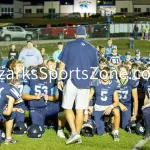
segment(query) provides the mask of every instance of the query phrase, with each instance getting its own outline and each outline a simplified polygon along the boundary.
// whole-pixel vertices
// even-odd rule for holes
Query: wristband
[[[113,109],[115,107],[112,105],[109,106]]]

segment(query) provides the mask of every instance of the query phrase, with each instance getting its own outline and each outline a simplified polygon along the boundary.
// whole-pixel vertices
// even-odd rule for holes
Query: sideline
[[[150,138],[149,138],[145,140],[143,140],[143,139],[138,142],[133,148],[132,150],[140,150],[149,139],[150,141]]]

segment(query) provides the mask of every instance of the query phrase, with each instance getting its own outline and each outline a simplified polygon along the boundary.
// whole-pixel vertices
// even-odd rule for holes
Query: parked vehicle
[[[67,18],[81,18],[81,14],[77,12],[73,12],[75,13],[71,13],[64,17]]]
[[[16,23],[13,25],[18,26],[19,26],[23,28],[32,28],[33,26],[33,24],[27,23]]]
[[[91,25],[92,30],[93,28],[92,35],[90,36],[95,37],[107,37],[108,35],[109,26],[108,23],[106,24],[99,24]]]
[[[117,14],[113,14],[112,17],[115,18],[119,18],[123,19],[127,17],[125,13],[115,13]]]
[[[31,40],[33,37],[33,32],[24,30],[22,27],[18,26],[7,26],[5,27],[0,27],[0,38],[6,41],[11,41],[11,39],[22,39]]]
[[[53,13],[49,14],[43,17],[45,19],[56,19],[60,18],[60,15],[56,13],[51,14]]]
[[[68,26],[68,24],[62,24],[62,26],[58,27],[49,27],[41,29],[41,35],[44,35],[50,38],[57,38],[61,39],[68,38],[73,38],[75,34],[76,30],[76,26],[78,25],[73,24],[72,26]],[[90,26],[86,26],[87,32],[87,37],[90,37],[92,34],[92,28]]]
[[[89,18],[101,18],[102,17],[100,13],[95,14],[91,15],[90,14]]]
[[[146,19],[150,19],[150,12],[145,12],[135,15],[135,19],[145,18]]]

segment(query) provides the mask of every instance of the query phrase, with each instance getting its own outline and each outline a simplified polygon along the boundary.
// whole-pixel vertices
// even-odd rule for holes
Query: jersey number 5
[[[101,91],[101,100],[103,101],[107,101],[107,93],[109,92],[105,91]]]

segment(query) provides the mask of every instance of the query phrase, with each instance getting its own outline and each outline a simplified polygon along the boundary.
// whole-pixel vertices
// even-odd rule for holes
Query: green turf
[[[150,139],[142,148],[141,150],[150,150]]]
[[[13,136],[20,141],[17,144],[7,145],[2,144],[1,150],[24,150],[130,150],[141,138],[141,137],[134,134],[130,134],[122,130],[120,130],[120,141],[118,142],[114,142],[111,136],[107,134],[106,134],[101,137],[100,137],[96,135],[94,137],[90,138],[86,137],[88,138],[83,137],[83,143],[79,145],[73,145],[75,144],[69,145],[65,145],[65,139],[61,139],[57,137],[55,132],[53,131],[55,130],[46,130],[46,131],[41,139],[29,139],[26,135],[22,136],[15,136],[17,135]]]
[[[136,49],[140,49],[141,51],[141,55],[144,56],[148,56],[148,52],[150,52],[149,49],[150,45],[150,41],[146,41],[136,40],[135,43],[135,48],[130,50],[128,47],[129,41],[128,39],[125,39],[121,40],[113,40],[113,44],[116,45],[117,45],[118,49],[118,53],[122,55],[126,54],[125,53],[125,52],[130,51],[132,56],[133,56],[136,54],[134,53]],[[38,45],[38,46],[39,51],[43,46],[46,50],[46,54],[47,53],[51,56],[56,49],[57,51],[57,45],[56,43],[54,44],[42,44]],[[98,40],[90,42],[95,46],[100,45],[106,45],[107,41],[105,40]],[[9,46],[5,46],[5,47],[0,46],[0,50],[1,50],[4,56],[8,56]],[[19,50],[20,51],[23,46],[21,45],[17,45],[17,50]]]

